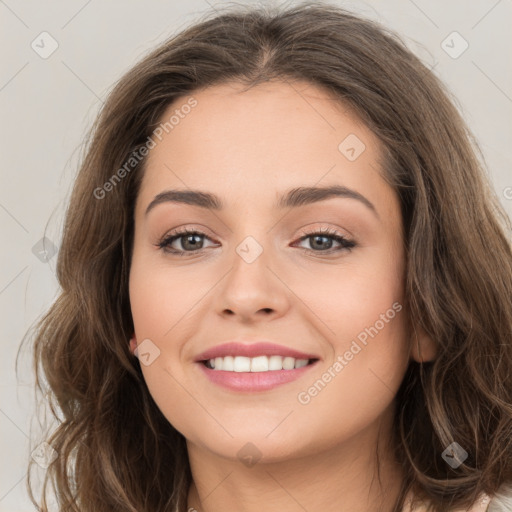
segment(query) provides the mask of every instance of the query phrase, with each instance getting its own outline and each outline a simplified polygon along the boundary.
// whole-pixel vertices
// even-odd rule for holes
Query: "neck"
[[[329,446],[310,455],[269,462],[261,460],[249,468],[236,460],[222,457],[211,451],[187,441],[187,445],[192,475],[192,483],[189,490],[187,510],[194,509],[198,512],[219,512],[229,510],[241,512],[259,512],[263,510],[279,510],[283,512],[315,511],[330,512],[392,512],[399,493],[403,474],[401,467],[394,459],[391,439],[392,411],[388,413],[364,430],[335,446]],[[377,466],[377,445],[379,449],[378,460],[380,471]]]

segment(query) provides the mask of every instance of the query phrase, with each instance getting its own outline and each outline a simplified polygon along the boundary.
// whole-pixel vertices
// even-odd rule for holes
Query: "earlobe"
[[[132,354],[133,355],[135,350],[137,346],[137,341],[135,335],[133,335],[130,339],[129,345],[130,351]]]
[[[411,343],[411,348],[410,355],[413,360],[420,363],[435,361],[437,354],[437,345],[430,335],[428,335],[422,327],[415,327],[413,339]]]

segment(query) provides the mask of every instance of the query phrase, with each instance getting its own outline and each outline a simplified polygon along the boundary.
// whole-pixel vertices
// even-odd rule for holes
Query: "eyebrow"
[[[298,187],[289,190],[279,197],[273,208],[279,209],[290,208],[295,208],[306,205],[329,199],[334,197],[355,199],[359,201],[374,213],[375,217],[380,217],[374,205],[364,196],[355,190],[339,185],[331,185],[333,186],[315,187]],[[159,204],[169,202],[187,204],[217,211],[223,210],[225,206],[221,198],[214,194],[202,191],[189,189],[187,190],[167,190],[160,193],[153,199],[146,209],[145,216],[155,207]]]

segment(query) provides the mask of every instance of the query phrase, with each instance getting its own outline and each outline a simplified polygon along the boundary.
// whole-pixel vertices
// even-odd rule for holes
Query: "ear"
[[[426,332],[421,326],[415,325],[413,328],[413,335],[411,343],[410,358],[420,363],[426,362],[430,362],[436,359],[437,353],[437,345],[433,339]]]
[[[135,336],[134,333],[130,339],[129,345],[130,351],[132,354],[133,355],[135,350],[137,346],[137,341]]]

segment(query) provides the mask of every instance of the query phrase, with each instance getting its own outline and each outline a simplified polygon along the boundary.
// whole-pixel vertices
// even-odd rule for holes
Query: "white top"
[[[469,510],[463,509],[455,509],[451,512],[512,512],[512,483],[508,484],[504,484],[500,487],[498,492],[491,498],[486,495],[482,495],[478,501]],[[411,510],[411,505],[412,493],[410,493],[406,498],[403,512],[426,512],[427,510],[426,505],[421,505]],[[196,509],[186,509],[192,512]]]
[[[479,498],[472,508],[468,509],[453,509],[453,512],[512,512],[512,483],[507,484],[503,484],[498,491],[492,498],[484,494]],[[421,505],[412,509],[411,506],[412,494],[410,493],[405,501],[403,512],[426,512],[427,508],[426,505]]]

